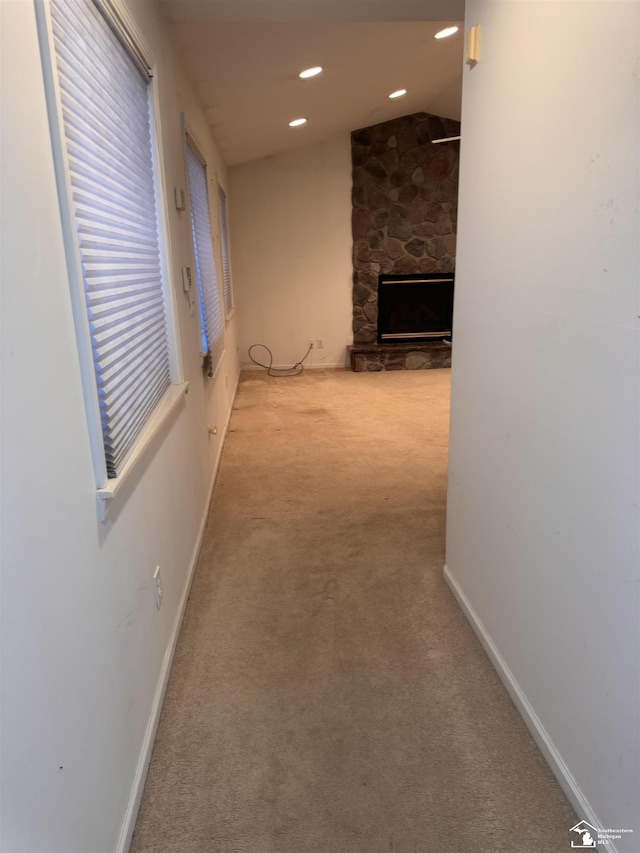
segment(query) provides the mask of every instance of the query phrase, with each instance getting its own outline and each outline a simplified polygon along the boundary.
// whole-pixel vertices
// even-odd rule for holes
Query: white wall
[[[312,351],[304,365],[322,367],[344,366],[347,361],[346,347],[352,343],[351,184],[351,155],[349,134],[325,143],[256,161],[230,169],[230,233],[235,301],[238,310],[240,357],[243,365],[250,365],[246,350],[254,343],[264,343],[272,349],[275,365],[291,365],[305,355],[310,338],[324,339],[324,348]],[[265,350],[255,350],[254,356],[261,359],[266,355]]]
[[[233,323],[229,324],[225,361],[215,382],[201,376],[197,320],[190,316],[177,273],[191,258],[188,220],[169,207],[173,273],[185,377],[191,384],[189,395],[155,441],[105,523],[99,522],[67,279],[33,3],[22,0],[2,0],[2,36],[2,781],[1,850],[10,853],[83,853],[111,851],[126,843],[154,721],[207,506],[211,484],[238,375]],[[157,59],[167,184],[184,183],[179,111],[200,131],[199,142],[224,179],[224,171],[202,117],[162,36],[152,3],[136,7],[136,13]],[[165,587],[161,611],[155,609],[152,572],[160,564]],[[209,439],[207,422],[219,426],[218,437]]]
[[[638,800],[639,659],[638,576],[639,495],[638,256],[638,4],[634,2],[501,2],[474,0],[467,3],[466,25],[481,24],[481,60],[464,78],[447,543],[447,575],[491,651],[519,701],[581,815],[606,827],[632,828],[636,833],[617,843],[619,852],[639,850]]]

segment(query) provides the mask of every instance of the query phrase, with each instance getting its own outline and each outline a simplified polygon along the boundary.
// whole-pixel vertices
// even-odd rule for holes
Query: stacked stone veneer
[[[353,264],[353,321],[354,345],[371,345],[377,341],[378,276],[383,273],[452,272],[455,260],[458,178],[459,142],[432,145],[431,139],[459,135],[460,123],[421,112],[352,132],[351,136],[353,176],[352,202]]]

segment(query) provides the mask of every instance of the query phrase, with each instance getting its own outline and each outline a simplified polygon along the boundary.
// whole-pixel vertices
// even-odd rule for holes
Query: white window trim
[[[43,62],[45,90],[51,134],[65,253],[70,284],[71,303],[78,348],[79,362],[100,521],[105,519],[108,502],[114,498],[141,460],[150,444],[188,391],[189,384],[183,380],[183,369],[179,343],[176,299],[170,276],[168,216],[159,104],[155,63],[151,53],[132,16],[120,0],[92,0],[105,16],[110,25],[122,38],[133,59],[150,78],[151,119],[154,174],[156,185],[160,254],[169,356],[170,385],[142,430],[118,478],[108,478],[104,450],[103,436],[81,265],[76,243],[75,226],[73,219],[72,191],[67,154],[59,84],[55,68],[55,50],[49,0],[35,0],[36,19]]]
[[[107,480],[105,487],[98,489],[96,493],[97,499],[98,517],[100,521],[104,521],[110,508],[110,502],[118,495],[131,475],[135,470],[151,444],[189,391],[189,382],[171,385],[152,414],[134,447],[130,455],[126,461],[120,474],[117,478],[111,478]]]

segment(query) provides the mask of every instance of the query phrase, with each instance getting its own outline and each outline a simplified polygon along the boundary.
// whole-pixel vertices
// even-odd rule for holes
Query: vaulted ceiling
[[[163,9],[172,36],[226,163],[231,166],[280,152],[317,143],[342,133],[422,110],[451,118],[460,118],[463,37],[461,31],[448,39],[434,40],[434,34],[448,24],[461,24],[464,9],[462,0],[163,0]],[[298,78],[299,71],[320,64],[325,72],[306,81]],[[400,88],[408,89],[405,97],[389,101],[388,94]],[[300,116],[309,119],[305,125],[290,129],[288,122]]]

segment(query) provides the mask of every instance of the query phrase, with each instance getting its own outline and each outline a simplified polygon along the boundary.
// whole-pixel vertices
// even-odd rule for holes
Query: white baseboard
[[[330,369],[350,369],[349,363],[345,362],[338,363],[317,363],[306,365],[305,363],[305,369],[315,370]]]
[[[343,369],[350,369],[349,363],[345,362],[338,363],[326,363],[304,364],[304,370]],[[266,368],[250,363],[242,363],[241,366],[242,371],[262,371]],[[293,369],[291,365],[273,365],[273,370],[282,370]]]
[[[605,826],[598,818],[583,792],[550,737],[491,637],[446,563],[443,572],[444,578],[474,631],[542,754],[579,818],[586,820],[595,827]],[[598,849],[607,853],[619,853],[612,841],[605,846],[598,845]]]
[[[132,788],[117,846],[116,853],[127,853],[130,847],[145,784],[170,673],[182,623],[206,527],[211,500],[220,462],[223,447],[232,413],[240,376],[238,375],[230,402],[229,409],[217,455],[215,459],[209,486],[208,497],[199,526],[187,573],[187,578],[163,661],[139,758]]]

